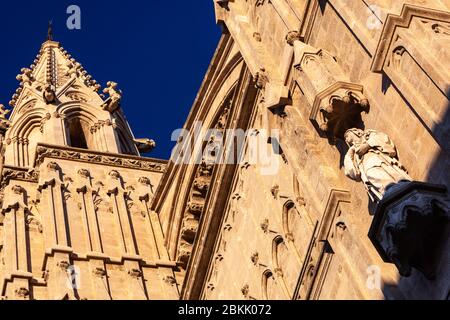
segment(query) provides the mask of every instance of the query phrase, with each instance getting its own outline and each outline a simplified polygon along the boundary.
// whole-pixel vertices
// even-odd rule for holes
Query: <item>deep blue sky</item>
[[[157,148],[146,156],[165,158],[169,157],[173,144],[170,140],[172,130],[182,127],[194,100],[220,37],[220,28],[215,24],[213,0],[191,0],[101,1],[97,0],[83,1],[47,1],[3,1],[0,5],[0,103],[7,105],[19,82],[15,78],[22,67],[28,67],[34,59],[42,43],[46,38],[48,21],[53,19],[54,33],[54,40],[60,41],[65,49],[103,86],[110,80],[117,81],[124,94],[122,106],[136,138],[147,137],[156,140]],[[66,21],[69,16],[65,11],[70,4],[77,4],[81,9],[81,30],[67,30]]]

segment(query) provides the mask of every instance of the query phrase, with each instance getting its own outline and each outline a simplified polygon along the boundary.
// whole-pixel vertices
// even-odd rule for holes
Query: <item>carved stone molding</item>
[[[83,102],[85,103],[89,101],[90,99],[87,95],[81,92],[77,91],[70,91],[65,94],[65,96],[68,98],[73,101]]]
[[[394,84],[397,90],[402,93],[402,97],[408,102],[418,120],[426,126],[433,137],[443,149],[449,150],[448,127],[441,122],[445,119],[450,97],[448,86],[450,79],[449,67],[450,61],[450,53],[448,49],[450,38],[450,32],[444,30],[450,30],[450,12],[441,11],[409,5],[405,5],[400,15],[388,15],[371,67],[373,72],[383,73],[384,77]]]
[[[12,168],[6,167],[3,171],[2,180],[0,186],[0,190],[2,190],[8,185],[10,180],[26,181],[29,182],[37,183],[39,178],[39,172],[35,170],[27,170],[16,168]]]
[[[310,243],[311,250],[305,258],[305,261],[309,261],[302,268],[300,275],[300,279],[294,293],[295,299],[314,299],[320,291],[321,282],[315,282],[315,279],[325,278],[328,271],[326,265],[328,260],[330,243],[332,239],[335,226],[342,217],[342,204],[350,202],[351,194],[346,190],[331,189],[326,206],[317,230],[317,236],[312,243]]]
[[[419,182],[410,182],[392,188],[379,203],[369,232],[369,237],[384,261],[395,264],[402,276],[408,277],[414,268],[420,271],[429,279],[434,279],[437,260],[436,251],[442,241],[445,241],[444,236],[445,229],[450,223],[450,200],[446,187]]]
[[[439,22],[450,23],[450,12],[448,12],[431,9],[405,4],[400,15],[394,15],[390,14],[387,16],[377,49],[374,56],[371,68],[373,72],[382,72],[383,68],[387,62],[387,59],[392,42],[395,40],[395,35],[398,29],[404,29],[409,27],[414,17],[416,17],[433,20],[437,23]],[[438,34],[440,30],[438,24],[433,30]]]
[[[177,259],[182,268],[186,269],[196,237],[199,227],[200,220],[206,205],[207,194],[211,183],[212,175],[218,154],[213,155],[206,160],[204,159],[193,174],[194,175],[192,183],[189,189],[189,194],[183,214],[182,224],[180,229],[178,251],[178,257]],[[222,134],[226,127],[230,113],[230,105],[231,101],[227,98],[222,107],[221,114],[219,115],[213,128],[216,130],[217,134]]]
[[[78,162],[84,162],[101,164],[119,167],[129,168],[155,172],[164,172],[166,167],[166,163],[153,160],[153,159],[117,154],[111,154],[65,147],[47,145],[43,144],[39,144],[36,150],[36,165],[40,165],[44,160],[45,158],[62,159],[75,160]]]

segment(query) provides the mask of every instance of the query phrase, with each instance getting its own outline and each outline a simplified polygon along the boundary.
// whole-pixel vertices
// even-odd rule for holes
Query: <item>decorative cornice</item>
[[[36,151],[35,165],[38,166],[42,164],[45,158],[60,159],[75,160],[79,162],[86,162],[111,166],[114,167],[121,167],[162,173],[166,171],[167,161],[163,160],[126,155],[100,152],[76,148],[66,147],[44,144],[38,144]]]
[[[6,166],[3,170],[2,176],[2,180],[0,186],[0,190],[3,190],[9,183],[11,179],[20,181],[24,181],[37,183],[39,178],[39,172],[35,170],[31,170],[20,168]]]

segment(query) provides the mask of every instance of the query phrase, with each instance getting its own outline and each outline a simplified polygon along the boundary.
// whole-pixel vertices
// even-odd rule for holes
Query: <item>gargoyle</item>
[[[151,139],[146,138],[142,138],[140,139],[135,139],[134,141],[136,146],[141,153],[147,153],[153,150],[156,145],[155,141]]]

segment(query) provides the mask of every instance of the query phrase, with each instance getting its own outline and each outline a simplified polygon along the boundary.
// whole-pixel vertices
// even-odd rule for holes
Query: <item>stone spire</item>
[[[40,50],[32,64],[28,67],[22,68],[20,74],[16,77],[20,84],[9,103],[12,108],[24,102],[24,98],[30,96],[23,93],[25,87],[31,89],[40,96],[44,95],[45,102],[52,102],[51,95],[49,95],[50,89],[55,93],[62,88],[73,82],[73,79],[77,78],[87,87],[91,89],[95,92],[99,92],[100,86],[87,72],[80,63],[75,60],[58,42],[53,40],[53,31],[52,22],[50,21],[48,26],[47,39],[42,45]]]

